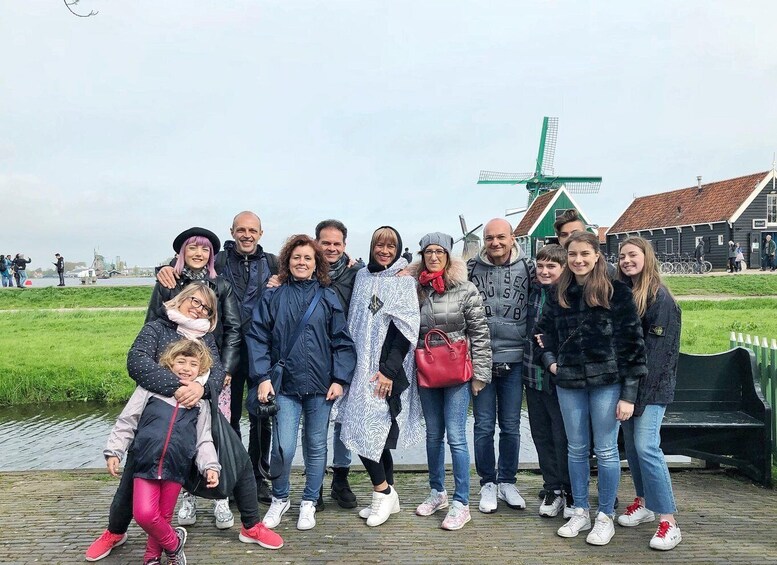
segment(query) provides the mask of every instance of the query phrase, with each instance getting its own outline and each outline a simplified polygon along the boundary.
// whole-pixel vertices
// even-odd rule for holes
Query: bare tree
[[[69,3],[68,0],[63,0],[64,3],[68,10],[75,16],[83,18],[87,18],[98,14],[100,12],[91,10],[88,14],[79,14],[73,10],[73,6],[77,6],[80,0],[71,0]]]

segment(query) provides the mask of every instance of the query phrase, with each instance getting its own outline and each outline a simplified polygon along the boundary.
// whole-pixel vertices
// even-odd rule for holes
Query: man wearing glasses
[[[534,267],[526,259],[525,253],[516,243],[511,225],[505,219],[497,218],[489,221],[484,228],[484,245],[477,256],[467,261],[469,280],[476,286],[482,298],[490,334],[493,357],[492,381],[477,391],[473,389],[474,439],[475,462],[481,485],[479,510],[484,513],[497,512],[497,499],[503,500],[511,508],[523,509],[527,506],[515,484],[518,466],[520,443],[520,421],[522,398],[522,358],[527,336],[526,321],[531,281],[535,276]],[[499,422],[499,459],[497,468],[494,444],[496,418]]]

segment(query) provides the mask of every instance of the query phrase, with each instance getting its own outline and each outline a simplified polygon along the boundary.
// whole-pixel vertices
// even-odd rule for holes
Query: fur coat
[[[553,294],[534,332],[542,335],[544,349],[539,352],[542,364],[546,369],[557,362],[557,373],[552,377],[555,385],[564,388],[582,388],[622,383],[621,399],[632,403],[636,402],[640,379],[647,375],[646,352],[641,322],[629,288],[624,282],[613,281],[613,294],[610,300],[610,308],[597,307],[591,308],[585,303],[581,285],[573,284],[566,290],[570,308],[562,308]]]

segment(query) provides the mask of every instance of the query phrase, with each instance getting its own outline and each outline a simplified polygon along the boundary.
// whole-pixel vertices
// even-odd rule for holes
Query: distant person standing
[[[704,244],[703,239],[699,239],[699,241],[694,251],[695,265],[695,272],[702,275],[704,271],[703,267],[704,255]]]
[[[410,264],[412,263],[413,259],[412,253],[410,252],[408,247],[405,247],[404,250],[402,257],[403,258]]]
[[[54,264],[59,277],[59,283],[57,286],[61,287],[65,287],[64,276],[64,259],[59,253],[55,253],[56,261]]]
[[[728,241],[728,272],[732,273],[736,272],[736,258],[737,250],[736,252],[737,246],[733,241]]]
[[[738,242],[736,245],[736,254],[735,263],[737,272],[742,272],[742,266],[744,262],[744,255],[740,244]]]
[[[14,276],[16,279],[17,285],[19,288],[23,288],[26,280],[27,280],[26,269],[27,264],[31,263],[31,259],[25,258],[24,254],[18,253],[13,260],[14,272]]]
[[[13,278],[11,258],[9,254],[6,258],[6,256],[0,255],[0,276],[2,279],[2,287],[13,287]]]
[[[775,253],[777,253],[777,244],[772,239],[772,235],[766,235],[763,247],[763,253],[762,258],[761,271],[769,270],[774,272],[775,266]]]

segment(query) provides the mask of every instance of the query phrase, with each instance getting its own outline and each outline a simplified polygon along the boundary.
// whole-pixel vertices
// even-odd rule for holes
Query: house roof
[[[553,190],[545,193],[537,197],[532,203],[515,229],[514,234],[516,237],[528,235],[535,223],[542,215],[556,194],[557,190]]]
[[[695,186],[647,196],[635,198],[627,208],[608,230],[609,234],[634,232],[643,230],[721,222],[729,220],[749,197],[769,172],[760,172],[749,175],[702,185],[701,191]]]

